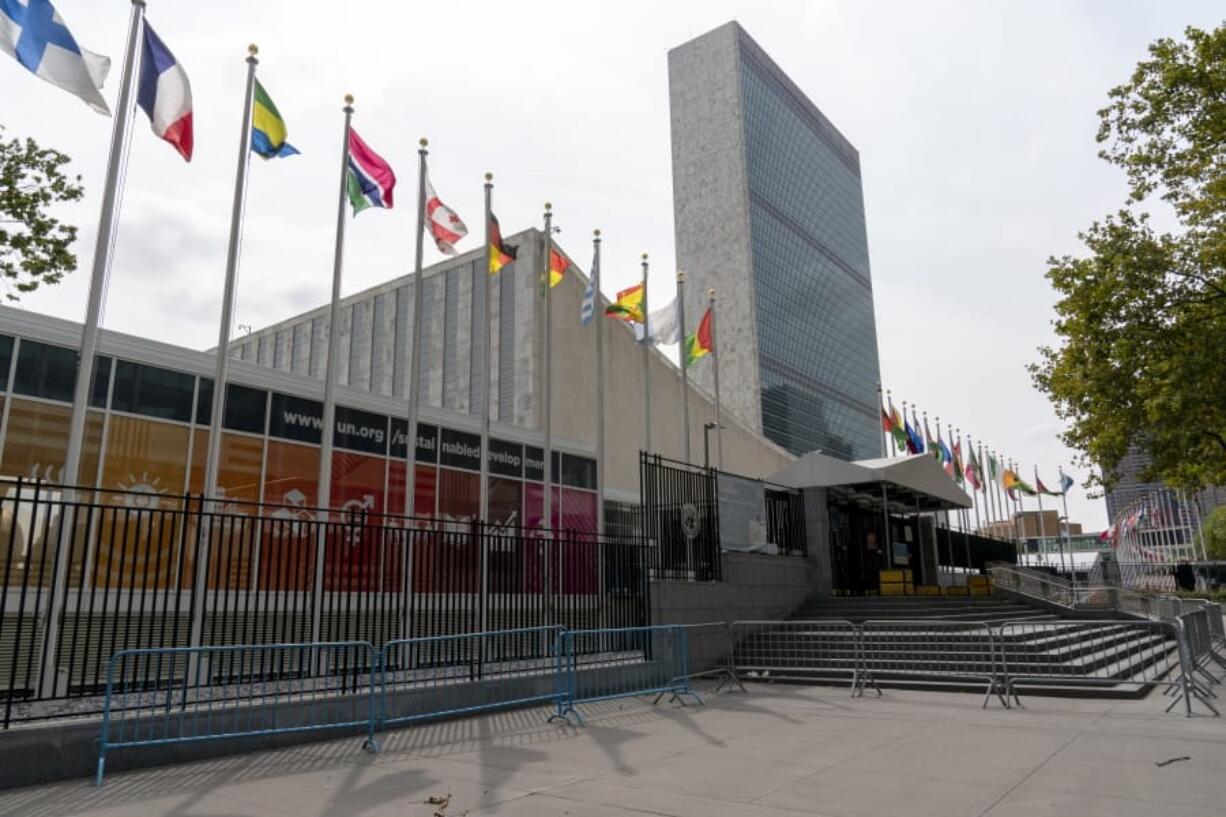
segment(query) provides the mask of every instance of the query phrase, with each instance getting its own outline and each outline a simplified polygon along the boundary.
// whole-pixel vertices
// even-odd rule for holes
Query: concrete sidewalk
[[[99,816],[252,817],[363,815],[433,816],[492,815],[682,815],[686,817],[762,817],[809,814],[849,817],[1032,817],[1057,814],[1084,817],[1203,817],[1226,814],[1226,720],[1161,714],[1166,701],[1158,692],[1143,701],[1120,702],[1027,698],[1025,710],[979,709],[981,695],[890,691],[882,698],[851,699],[845,690],[819,687],[751,685],[748,693],[706,693],[707,706],[689,708],[630,700],[584,707],[590,722],[585,730],[545,724],[546,709],[525,710],[386,733],[381,755],[366,755],[355,738],[161,769],[111,774],[100,791],[84,781],[0,793],[0,815],[27,817]]]

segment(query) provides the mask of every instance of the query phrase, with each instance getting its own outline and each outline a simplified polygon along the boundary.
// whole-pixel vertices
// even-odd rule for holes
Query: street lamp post
[[[713,430],[721,428],[717,422],[708,421],[703,425],[704,441],[704,468],[710,470],[709,432]]]

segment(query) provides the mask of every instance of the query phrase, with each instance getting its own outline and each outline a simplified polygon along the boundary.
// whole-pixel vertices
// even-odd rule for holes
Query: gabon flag
[[[685,363],[687,367],[701,358],[712,353],[714,349],[711,324],[712,318],[712,309],[708,307],[695,332],[685,336]]]

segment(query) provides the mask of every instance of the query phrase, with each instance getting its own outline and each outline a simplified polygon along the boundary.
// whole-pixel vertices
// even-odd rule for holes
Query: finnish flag
[[[100,92],[110,68],[110,59],[81,48],[49,0],[0,0],[0,50],[13,57],[28,70],[44,80],[77,96],[98,112],[110,116],[110,111]]]

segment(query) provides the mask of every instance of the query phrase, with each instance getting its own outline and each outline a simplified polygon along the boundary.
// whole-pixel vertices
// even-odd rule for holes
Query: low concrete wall
[[[651,585],[652,624],[691,624],[717,621],[775,619],[787,617],[810,595],[818,589],[819,566],[807,558],[731,552],[723,552],[722,557],[722,581],[707,583],[660,581]]]
[[[75,778],[92,778],[96,770],[101,718],[84,718],[79,720],[23,726],[0,733],[0,789],[46,783]],[[359,752],[368,727],[363,726],[174,743],[157,746],[107,749],[106,772],[168,765],[352,736],[354,753]],[[555,672],[544,670],[536,674],[514,676],[446,686],[445,693],[438,686],[388,694],[386,705],[389,719],[407,713],[480,706],[492,709],[507,709],[546,705],[540,702],[519,703],[552,695],[557,687]],[[306,726],[316,719],[321,706],[333,722],[365,719],[370,711],[370,692],[356,694],[329,696],[320,700],[253,708],[242,713],[241,728]],[[646,686],[662,675],[660,664],[643,662],[576,670],[576,689],[580,697]],[[657,654],[673,660],[674,654],[662,649]],[[127,722],[127,735],[133,734],[133,721]],[[141,730],[144,734],[155,733],[155,726]],[[389,730],[405,728],[410,725],[392,725]],[[447,719],[439,716],[418,722]]]

